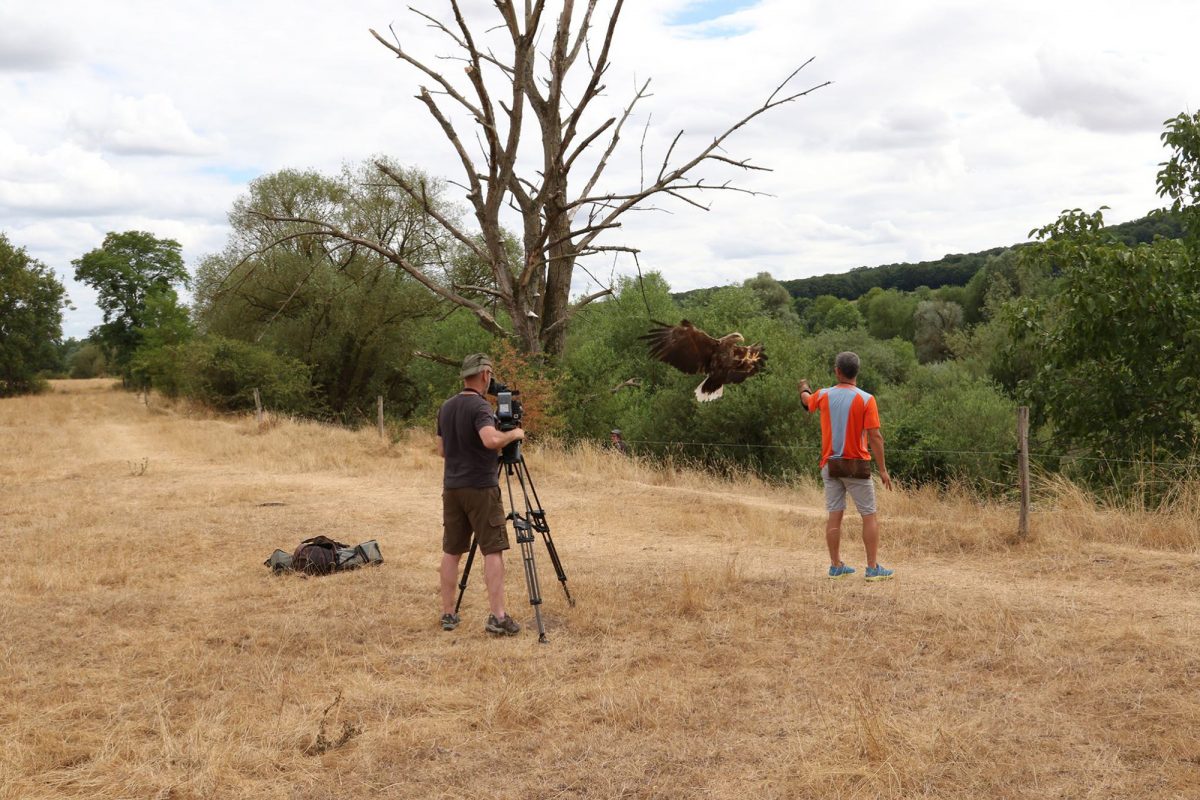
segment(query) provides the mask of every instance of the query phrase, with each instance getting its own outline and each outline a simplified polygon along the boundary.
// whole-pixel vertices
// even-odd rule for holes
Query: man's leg
[[[462,554],[443,553],[442,559],[439,571],[440,575],[440,587],[443,610],[443,614],[454,614],[455,593],[459,562]]]
[[[863,529],[863,540],[865,548],[868,567],[874,567],[878,566],[877,557],[879,538],[878,516],[877,513],[867,514],[862,516]]]
[[[490,608],[497,620],[501,620],[506,616],[504,605],[504,572],[503,551],[485,555],[484,560],[485,581],[487,589]]]
[[[826,540],[831,562],[831,566],[837,566],[841,564],[840,555],[840,528],[845,509],[829,512],[826,525]]]

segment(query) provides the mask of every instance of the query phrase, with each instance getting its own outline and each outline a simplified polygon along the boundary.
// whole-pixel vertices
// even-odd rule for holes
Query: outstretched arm
[[[801,379],[798,385],[798,388],[801,400],[806,410],[809,410],[809,402],[813,393],[808,383],[807,379]]]

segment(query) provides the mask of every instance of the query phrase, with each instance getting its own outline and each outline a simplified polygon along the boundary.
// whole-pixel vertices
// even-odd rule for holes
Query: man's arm
[[[445,458],[445,454],[444,441],[442,436],[439,435],[436,437],[437,441],[437,452],[440,457]]]
[[[874,428],[867,431],[868,442],[868,446],[871,453],[878,465],[881,480],[886,489],[892,489],[891,479],[886,467],[884,449],[884,442],[880,428]]]
[[[806,410],[811,410],[809,407],[809,403],[813,394],[814,394],[809,385],[807,379],[801,379],[798,385],[798,387],[800,398]]]
[[[520,440],[524,438],[524,431],[520,428],[516,428],[512,430],[505,432],[498,431],[494,426],[486,426],[479,429],[479,434],[482,442],[487,449],[492,450],[499,450],[514,441]]]

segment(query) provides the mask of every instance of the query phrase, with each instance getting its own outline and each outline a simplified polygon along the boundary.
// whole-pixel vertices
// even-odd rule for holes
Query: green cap
[[[493,365],[489,355],[482,353],[474,353],[464,358],[462,368],[460,372],[460,377],[464,379],[473,376],[486,369],[492,369]]]

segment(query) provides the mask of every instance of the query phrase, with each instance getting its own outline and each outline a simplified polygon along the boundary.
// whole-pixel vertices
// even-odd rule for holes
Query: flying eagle
[[[766,363],[766,355],[762,345],[743,346],[744,337],[736,332],[714,339],[685,319],[674,327],[654,320],[656,327],[639,338],[648,341],[652,356],[688,374],[704,374],[707,378],[694,390],[697,398],[701,403],[722,397],[724,384],[741,382],[760,371]]]

